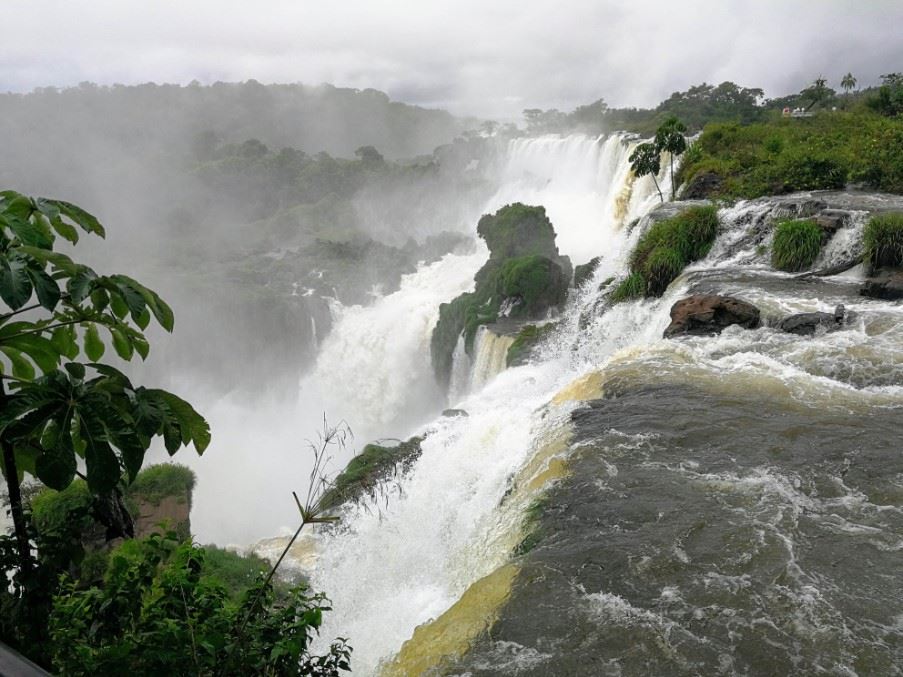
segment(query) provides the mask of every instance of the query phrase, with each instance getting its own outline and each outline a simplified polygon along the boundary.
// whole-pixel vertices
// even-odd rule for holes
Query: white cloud
[[[602,97],[616,105],[651,105],[673,91],[703,81],[730,79],[747,86],[762,86],[772,96],[797,90],[822,73],[834,84],[850,69],[866,84],[890,70],[903,70],[903,42],[899,38],[903,7],[899,0],[758,0],[754,2],[718,0],[659,1],[567,0],[419,2],[391,0],[259,0],[253,3],[222,0],[8,0],[4,5],[4,39],[0,44],[0,90],[27,91],[38,86],[67,86],[86,80],[102,83],[176,82],[257,79],[263,82],[329,82],[345,86],[378,88],[401,100],[486,116],[517,117],[521,108],[531,106],[568,108]]]

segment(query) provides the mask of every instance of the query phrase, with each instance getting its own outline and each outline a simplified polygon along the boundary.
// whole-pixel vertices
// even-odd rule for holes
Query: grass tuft
[[[889,213],[873,216],[865,228],[863,234],[863,259],[874,268],[883,267],[898,267],[903,266],[903,213]]]
[[[772,265],[777,269],[789,272],[796,272],[809,268],[818,256],[821,246],[823,235],[822,231],[813,220],[792,220],[779,223],[775,230],[775,234],[772,249]]]

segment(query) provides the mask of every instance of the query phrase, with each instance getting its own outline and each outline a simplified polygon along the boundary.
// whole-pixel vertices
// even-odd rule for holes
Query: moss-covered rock
[[[542,325],[527,325],[522,328],[509,348],[506,357],[506,366],[510,367],[524,364],[529,361],[538,345],[559,326],[559,322],[553,322]]]
[[[354,457],[336,478],[332,486],[320,499],[319,506],[325,510],[332,509],[345,502],[357,500],[365,495],[372,494],[381,483],[398,473],[405,473],[420,455],[423,437],[414,437],[393,447],[371,444],[366,445],[359,455]]]
[[[482,216],[478,226],[478,234],[485,239],[490,250],[490,259],[475,275],[475,290],[440,306],[439,318],[431,339],[431,357],[437,380],[446,386],[450,376],[454,351],[459,339],[463,334],[465,351],[470,355],[479,325],[495,323],[503,312],[507,316],[522,319],[542,319],[565,301],[571,272],[570,261],[559,254],[554,242],[555,233],[543,207],[532,207],[517,203],[502,208],[494,214]]]
[[[482,216],[478,223],[477,232],[486,242],[492,259],[502,260],[532,254],[544,255],[549,258],[557,258],[559,254],[555,242],[556,234],[543,206],[528,206],[521,203],[514,203],[499,209],[495,214]]]
[[[518,318],[523,317],[528,318],[539,317],[562,304],[566,298],[568,282],[563,273],[561,266],[545,256],[534,255],[507,260],[499,270],[496,279],[496,288],[502,304],[509,308],[508,316]]]
[[[182,536],[190,537],[190,524],[189,517],[192,493],[196,480],[194,473],[187,467],[176,464],[151,465],[142,470],[124,492],[124,502],[134,522],[134,534],[139,537],[146,535],[155,529],[159,523],[166,522]],[[83,543],[93,548],[103,543],[109,500],[91,495],[84,480],[77,479],[63,491],[44,489],[32,498],[31,505],[34,523],[39,532],[47,534],[67,528],[84,533]]]

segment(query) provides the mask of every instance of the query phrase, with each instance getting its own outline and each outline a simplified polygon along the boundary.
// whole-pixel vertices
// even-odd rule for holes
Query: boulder
[[[466,410],[452,408],[443,410],[441,415],[444,417],[454,418],[463,417],[468,417],[469,415]]]
[[[860,295],[871,298],[886,300],[898,300],[903,299],[903,269],[880,269],[865,280],[863,285],[859,290]]]
[[[670,313],[672,321],[663,334],[665,338],[681,335],[708,335],[717,334],[730,325],[739,325],[748,329],[754,329],[760,325],[760,313],[758,308],[751,304],[733,297],[705,294],[699,294],[688,297],[677,302],[672,306]]]
[[[781,331],[801,335],[813,335],[820,329],[827,331],[834,331],[841,328],[844,324],[846,313],[844,305],[838,305],[833,313],[818,312],[795,314],[784,319],[779,326]]]
[[[814,219],[816,223],[822,230],[827,238],[831,237],[840,229],[846,226],[850,221],[850,213],[844,210],[832,209],[825,209],[817,215]]]
[[[702,172],[693,177],[681,193],[681,199],[685,200],[694,199],[707,199],[720,191],[723,183],[723,179],[719,174],[712,172]]]

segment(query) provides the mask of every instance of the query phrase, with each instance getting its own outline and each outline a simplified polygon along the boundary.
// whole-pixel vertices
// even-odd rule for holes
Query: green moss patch
[[[816,259],[820,251],[823,238],[823,232],[813,220],[792,220],[779,223],[776,228],[772,248],[772,265],[779,270],[794,272],[808,269]]]
[[[528,325],[522,328],[509,348],[506,355],[506,366],[510,367],[520,365],[528,362],[534,350],[544,339],[555,331],[559,324],[557,321],[542,325]]]
[[[865,228],[863,234],[863,259],[871,268],[890,267],[903,267],[903,213],[888,213],[873,216]]]
[[[555,241],[556,237],[553,226],[542,206],[530,206],[515,202],[500,209],[495,214],[482,216],[478,223],[477,232],[485,241],[490,251],[491,258],[500,260],[532,254],[538,254],[553,258],[559,256]]]

